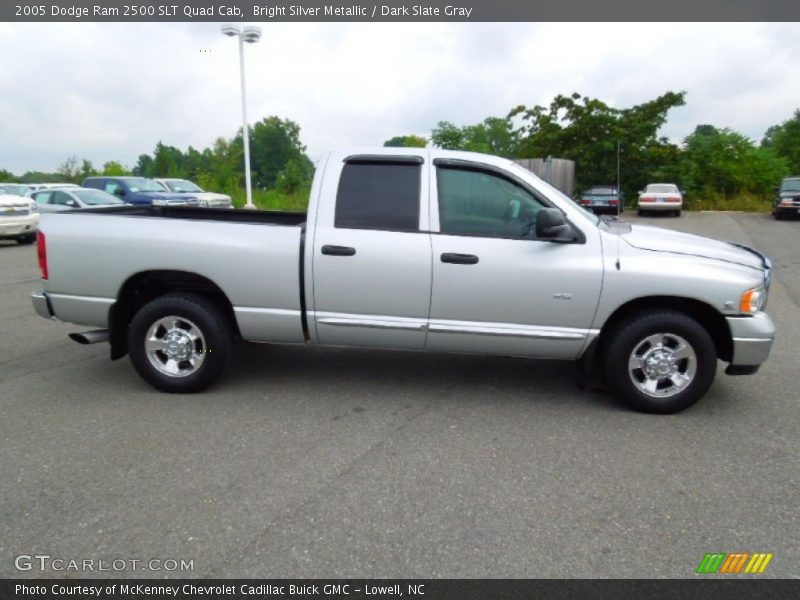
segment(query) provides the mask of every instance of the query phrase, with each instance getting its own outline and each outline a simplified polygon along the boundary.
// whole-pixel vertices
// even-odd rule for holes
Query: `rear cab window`
[[[339,228],[382,230],[405,232],[419,232],[421,176],[422,168],[421,161],[394,161],[393,160],[361,160],[346,163],[342,169],[337,193],[334,220],[334,227]]]

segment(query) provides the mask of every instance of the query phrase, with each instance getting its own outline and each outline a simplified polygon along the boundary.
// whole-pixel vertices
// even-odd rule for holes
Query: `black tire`
[[[782,220],[784,219],[784,215],[780,212],[778,211],[773,212],[775,220]]]
[[[706,392],[713,382],[716,371],[717,354],[714,343],[708,332],[695,320],[683,313],[667,310],[653,313],[639,313],[631,316],[611,331],[603,353],[603,363],[607,384],[614,394],[631,408],[645,413],[669,414],[681,411],[695,404]],[[634,383],[634,378],[638,378],[642,386],[647,379],[643,369],[629,371],[629,363],[635,352],[648,347],[647,337],[666,333],[664,347],[668,354],[680,345],[669,346],[677,338],[686,343],[694,353],[693,357],[676,360],[676,366],[679,377],[688,373],[694,363],[693,375],[683,390],[668,378],[658,381],[657,385],[664,388],[653,390],[653,394],[668,393],[674,387],[673,395],[658,397],[646,393]],[[659,349],[651,345],[645,354]],[[657,355],[649,354],[655,357],[657,363]]]
[[[642,216],[643,216],[645,211],[644,211],[640,209],[638,210],[637,211],[637,215],[641,217]]]
[[[200,391],[209,386],[222,372],[232,351],[232,337],[228,321],[220,309],[211,301],[201,296],[187,293],[166,295],[149,302],[138,311],[131,322],[128,333],[128,349],[133,366],[143,379],[159,390],[172,393],[191,393]],[[167,355],[169,345],[162,339],[167,339],[171,331],[179,340],[174,346],[191,354],[191,358],[182,360],[173,358]],[[145,344],[151,327],[155,328],[152,335],[159,343],[164,345],[164,350],[147,351]],[[177,317],[177,321],[169,331],[163,324],[156,326],[161,320],[172,316]],[[173,374],[165,372],[171,360],[177,372]]]
[[[36,234],[26,234],[15,239],[21,245],[30,245],[36,241]]]
[[[679,218],[680,218],[682,214],[682,210],[678,210],[676,211],[675,212],[675,216]]]

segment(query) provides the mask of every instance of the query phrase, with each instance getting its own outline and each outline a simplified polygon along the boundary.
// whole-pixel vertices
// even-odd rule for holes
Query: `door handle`
[[[341,246],[333,245],[323,245],[321,249],[321,253],[326,255],[339,256],[352,256],[356,254],[356,249],[352,247]]]
[[[441,256],[441,262],[445,263],[460,264],[477,264],[479,261],[479,257],[475,255],[468,254],[450,253],[443,253]]]

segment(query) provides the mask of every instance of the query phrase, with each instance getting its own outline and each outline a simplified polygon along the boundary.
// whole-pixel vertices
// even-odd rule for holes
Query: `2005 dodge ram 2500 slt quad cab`
[[[112,360],[129,353],[134,367],[148,383],[166,392],[195,392],[208,386],[222,371],[231,354],[233,335],[254,342],[338,345],[579,360],[585,372],[599,376],[614,393],[635,409],[661,413],[680,411],[697,401],[713,383],[718,359],[728,362],[727,374],[753,374],[769,354],[776,330],[764,310],[770,282],[770,261],[756,250],[730,243],[596,217],[523,168],[504,158],[434,149],[382,149],[331,151],[317,166],[307,214],[194,208],[122,207],[47,215],[41,223],[38,247],[44,290],[33,294],[34,308],[43,317],[103,328],[71,336],[80,342],[110,341]]]

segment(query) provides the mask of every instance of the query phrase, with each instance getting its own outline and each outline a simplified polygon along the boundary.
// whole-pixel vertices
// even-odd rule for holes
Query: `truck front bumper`
[[[732,335],[733,343],[733,355],[730,366],[746,366],[755,367],[766,361],[769,355],[775,336],[775,327],[769,316],[763,311],[752,316],[740,317],[726,317]]]
[[[50,319],[54,317],[54,314],[48,298],[46,292],[38,291],[31,294],[31,299],[36,313],[42,317]]]

